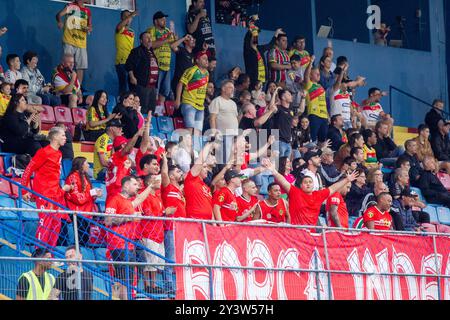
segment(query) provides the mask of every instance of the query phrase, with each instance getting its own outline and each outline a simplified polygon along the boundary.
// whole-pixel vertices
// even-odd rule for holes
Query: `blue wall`
[[[359,89],[357,99],[358,103],[367,97],[367,90],[371,87],[378,87],[388,92],[390,85],[397,87],[423,100],[432,102],[436,97],[448,101],[446,56],[445,45],[445,27],[442,0],[430,0],[431,30],[438,30],[431,35],[431,52],[419,51],[386,47],[373,46],[368,44],[354,43],[350,41],[333,40],[335,56],[344,55],[348,57],[350,62],[350,73],[352,77],[363,75],[367,77],[367,87]],[[402,95],[394,92],[392,96],[393,115],[398,125],[415,127],[422,123],[425,115],[430,110],[426,106]],[[327,44],[327,40],[315,38],[315,52],[320,52]],[[389,97],[385,97],[382,102],[385,111],[389,112]]]
[[[39,53],[39,67],[48,82],[50,79],[51,71],[59,62],[61,57],[62,33],[57,27],[55,17],[56,13],[64,7],[64,3],[47,0],[0,0],[0,25],[7,26],[10,31],[0,39],[0,44],[3,48],[4,55],[1,61],[2,65],[6,68],[6,53],[16,53],[21,56],[27,50],[31,49]],[[114,66],[115,52],[114,31],[117,24],[120,20],[120,11],[102,8],[90,7],[93,15],[93,31],[88,39],[89,69],[85,77],[85,87],[89,90],[104,88],[113,93],[117,93],[117,79]],[[152,16],[158,10],[162,10],[171,16],[167,20],[174,20],[177,33],[181,36],[186,31],[184,26],[186,7],[186,0],[167,0],[161,1],[137,0],[137,5],[140,15],[135,18],[132,27],[138,35],[152,25]],[[138,45],[138,38],[135,43]]]

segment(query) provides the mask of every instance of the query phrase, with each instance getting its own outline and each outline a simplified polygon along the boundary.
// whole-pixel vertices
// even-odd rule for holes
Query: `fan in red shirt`
[[[238,172],[234,170],[227,170],[224,176],[227,186],[217,191],[214,196],[213,203],[214,206],[213,209],[215,220],[220,221],[235,222],[238,215],[238,209],[236,197],[235,192],[237,188],[241,187],[241,181],[242,175]],[[224,226],[222,223],[220,226]]]
[[[218,146],[213,143],[208,143],[201,152],[200,155],[191,169],[188,173],[185,179],[184,188],[186,200],[186,212],[188,218],[211,220],[213,219],[212,196],[210,188],[203,181],[208,175],[209,166],[207,165],[206,160],[213,146]]]
[[[171,207],[176,208],[173,218],[186,218],[186,201],[183,194],[184,172],[177,166],[168,166],[167,154],[163,153],[161,156],[161,166],[162,198],[164,206],[167,208]],[[164,227],[165,230],[164,239],[165,257],[171,261],[175,261],[174,239],[173,234],[173,221],[166,221]],[[174,272],[173,267],[166,266],[164,270],[163,276],[167,291],[172,293],[176,288],[174,280]]]
[[[242,182],[242,186],[243,192],[241,196],[237,197],[238,211],[238,217],[235,219],[239,222],[248,222],[253,220],[254,212],[259,201],[257,197],[258,191],[255,183],[252,180],[248,179]]]
[[[329,227],[344,228],[349,228],[349,216],[346,204],[344,198],[347,195],[351,188],[351,184],[349,183],[343,188],[338,192],[337,192],[328,198],[326,206],[328,225]]]
[[[383,230],[387,231],[393,229],[393,221],[391,216],[389,212],[391,210],[392,202],[392,196],[388,193],[385,192],[378,195],[377,198],[377,205],[369,208],[364,212],[363,217],[364,225],[370,230]]]
[[[29,187],[31,177],[34,173],[33,187],[33,191],[57,203],[64,204],[64,192],[68,192],[73,188],[69,185],[65,185],[62,189],[60,186],[61,162],[62,154],[59,150],[66,142],[65,130],[59,127],[54,127],[49,132],[48,137],[50,141],[50,145],[39,150],[32,159],[23,174],[21,184],[26,187]],[[39,215],[39,223],[36,232],[36,238],[52,247],[56,246],[59,237],[61,226],[61,219],[69,220],[68,215],[40,212]],[[43,210],[58,210],[58,206],[46,201],[39,197],[35,196],[36,204],[37,208]],[[31,194],[24,190],[23,193],[23,198],[26,202],[31,200]]]
[[[76,157],[72,163],[72,168],[70,173],[66,180],[66,184],[72,186],[72,191],[65,194],[67,206],[70,210],[78,212],[93,212],[95,207],[95,199],[102,196],[102,189],[92,189],[88,173],[89,173],[89,164],[86,158],[82,157]],[[80,244],[86,247],[89,243],[90,227],[89,221],[79,216],[78,223],[78,232]],[[93,217],[89,215],[82,216],[90,219]]]
[[[136,256],[134,244],[124,239],[136,239],[136,233],[139,225],[139,221],[132,217],[128,217],[107,216],[105,219],[105,225],[109,227],[115,234],[107,232],[107,247],[113,260],[116,261],[123,261],[132,262],[136,261]],[[106,204],[106,215],[142,215],[138,208],[145,200],[149,195],[151,191],[151,186],[147,187],[143,192],[138,195],[139,184],[135,176],[128,176],[121,180],[122,189],[120,193],[108,198]],[[132,287],[130,282],[134,277],[134,268],[129,268],[125,265],[119,265],[114,267],[116,276],[129,285],[120,285],[119,294],[119,298],[123,300],[127,300],[127,287]],[[127,270],[129,273],[129,277],[127,277]]]
[[[263,160],[263,165],[272,172],[277,182],[288,194],[291,219],[291,223],[294,225],[315,226],[317,225],[322,203],[332,194],[336,193],[347,185],[347,183],[352,182],[357,178],[358,174],[355,172],[344,179],[324,190],[313,192],[314,184],[312,178],[305,176],[298,181],[300,188],[292,185],[277,170],[274,164],[269,159]]]
[[[121,184],[121,180],[125,177],[129,176],[131,173],[132,162],[129,158],[130,153],[134,147],[139,137],[143,135],[145,126],[144,126],[128,141],[125,137],[121,136],[115,138],[113,144],[114,152],[109,162],[106,174],[105,181],[107,193],[107,199],[116,195],[120,193],[122,188]]]
[[[167,216],[169,217],[173,215],[177,208],[170,207],[165,210],[159,193],[161,186],[161,176],[149,175],[144,180],[144,185],[151,188],[150,194],[142,204],[142,211],[144,216],[160,217]],[[164,242],[164,223],[160,220],[141,220],[139,228],[143,245],[151,251],[163,256],[165,255]],[[158,267],[146,266],[144,269],[144,283],[147,292],[155,294],[166,294],[167,292],[162,288],[156,285],[157,270],[164,269],[164,267]],[[164,264],[165,260],[145,250],[144,255],[148,264]]]
[[[277,183],[273,183],[268,186],[268,199],[259,202],[254,215],[253,219],[258,220],[262,219],[270,222],[277,223],[291,223],[291,218],[289,212],[289,207],[287,203],[281,196],[281,187]]]

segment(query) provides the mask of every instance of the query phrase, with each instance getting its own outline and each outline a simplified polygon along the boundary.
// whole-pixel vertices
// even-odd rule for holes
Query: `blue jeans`
[[[129,90],[129,86],[128,81],[129,81],[128,76],[128,72],[126,71],[125,64],[119,64],[115,66],[116,68],[116,72],[118,77],[119,83],[119,95],[120,95],[128,91]]]
[[[61,99],[60,97],[49,93],[44,93],[40,94],[36,94],[42,99],[42,104],[44,105],[53,106],[51,107],[59,106],[62,104]]]
[[[201,132],[202,132],[203,126],[204,116],[204,112],[203,110],[199,110],[190,105],[186,104],[181,104],[181,113],[182,113],[186,129],[187,128],[193,128]]]
[[[165,233],[164,237],[165,257],[170,260],[175,262],[175,258],[174,237],[173,230],[166,230]],[[165,285],[168,290],[175,290],[176,288],[176,284],[175,275],[173,267],[167,266],[165,266],[163,273],[163,277]]]
[[[279,144],[279,153],[280,153],[279,157],[286,157],[290,158],[291,156],[292,151],[292,147],[290,143],[286,143],[282,141],[280,141]]]
[[[329,127],[328,120],[323,118],[318,117],[314,115],[309,115],[311,134],[311,138],[313,142],[324,142],[327,140],[328,128]]]
[[[158,95],[163,96],[167,98],[169,98],[171,90],[170,77],[170,71],[163,71],[159,70],[158,85]]]

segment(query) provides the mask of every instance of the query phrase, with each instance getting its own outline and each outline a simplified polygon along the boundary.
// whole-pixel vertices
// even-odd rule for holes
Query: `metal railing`
[[[434,109],[441,112],[446,119],[450,119],[450,113],[447,111],[438,109],[432,105],[432,104],[417,97],[412,94],[405,91],[394,86],[390,85],[389,88],[389,97],[390,113],[392,116],[393,112],[393,97],[392,93],[395,91],[401,93],[401,94],[410,98],[425,105],[431,109]]]

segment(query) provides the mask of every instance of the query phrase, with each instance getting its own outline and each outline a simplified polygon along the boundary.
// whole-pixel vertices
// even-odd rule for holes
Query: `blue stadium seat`
[[[422,210],[430,215],[430,222],[433,223],[439,223],[439,221],[437,213],[436,207],[429,205],[428,206]]]
[[[106,257],[106,248],[96,248],[98,249],[94,249],[95,260],[100,261],[108,261]],[[108,265],[106,264],[97,264],[97,267],[102,271],[107,272],[108,270]]]
[[[419,197],[419,200],[425,203],[425,204],[427,203],[420,189],[418,188],[411,187],[411,189],[410,187],[411,191],[415,192]]]
[[[153,132],[158,132],[159,130],[158,125],[158,121],[156,117],[152,117],[151,122],[150,131]]]
[[[170,133],[174,131],[174,126],[172,118],[168,117],[158,117],[157,120],[159,131],[163,133]]]
[[[437,213],[438,219],[441,224],[450,225],[450,209],[445,207],[437,207]]]
[[[72,166],[72,160],[68,159],[63,159],[62,162],[62,168],[61,172],[62,176],[61,178],[64,180],[69,176]]]
[[[16,206],[15,200],[11,198],[3,196],[0,196],[0,207],[7,208],[15,208]],[[0,211],[0,220],[14,220],[18,219],[17,213],[12,211]]]

